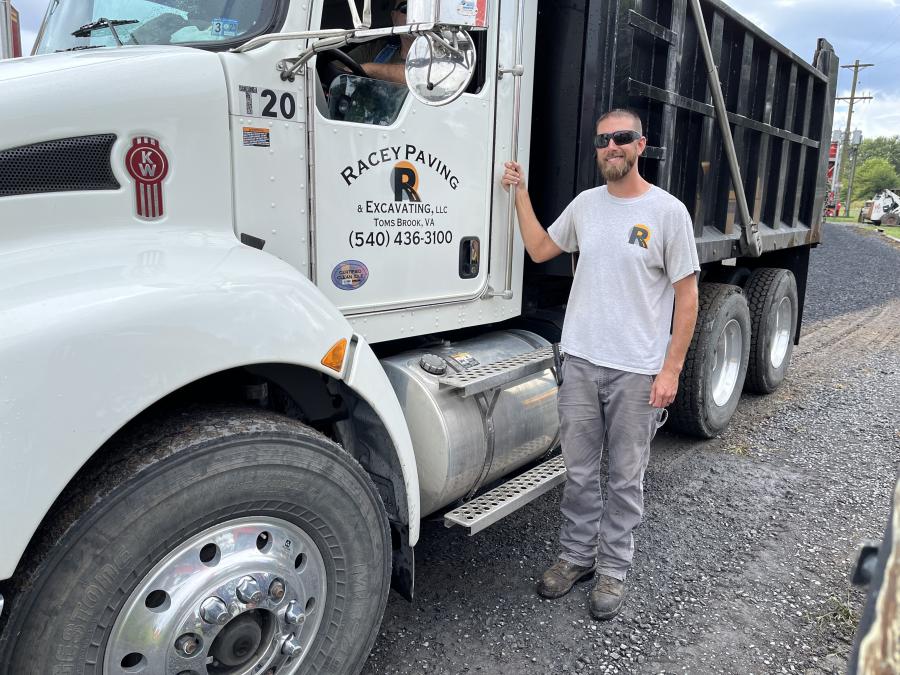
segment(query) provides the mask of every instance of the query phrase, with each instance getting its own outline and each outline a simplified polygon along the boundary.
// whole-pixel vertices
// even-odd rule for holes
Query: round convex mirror
[[[460,30],[443,30],[439,33],[428,32],[421,35],[413,42],[407,56],[405,69],[407,85],[414,96],[425,104],[434,106],[447,104],[459,97],[465,90],[473,77],[476,61],[476,52],[471,38],[467,32]]]

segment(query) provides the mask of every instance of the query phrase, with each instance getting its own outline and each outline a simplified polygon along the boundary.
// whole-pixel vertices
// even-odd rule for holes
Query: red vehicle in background
[[[826,183],[828,187],[824,207],[824,216],[828,217],[840,215],[841,204],[837,202],[837,196],[834,189],[835,169],[838,152],[838,141],[832,141],[830,146],[828,162],[828,166],[826,174]]]

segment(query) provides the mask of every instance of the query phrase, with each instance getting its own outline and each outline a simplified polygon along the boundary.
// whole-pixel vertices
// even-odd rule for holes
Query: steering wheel
[[[317,71],[326,93],[330,87],[332,81],[340,75],[348,73],[347,71],[338,67],[335,62],[343,64],[354,75],[368,78],[369,76],[361,65],[346,53],[339,49],[332,49],[318,53],[317,60]]]

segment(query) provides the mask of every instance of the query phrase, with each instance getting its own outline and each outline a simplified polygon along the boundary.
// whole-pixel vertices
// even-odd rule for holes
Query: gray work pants
[[[641,521],[643,510],[643,477],[649,458],[650,443],[664,411],[649,404],[653,376],[622,371],[595,365],[578,357],[566,356],[563,368],[564,380],[559,393],[559,411],[562,449],[567,475],[561,506],[563,523],[560,534],[561,558],[582,566],[592,565],[596,560],[598,572],[624,581],[634,554],[632,531]],[[603,509],[600,469],[603,447],[609,452],[609,468],[607,504]]]

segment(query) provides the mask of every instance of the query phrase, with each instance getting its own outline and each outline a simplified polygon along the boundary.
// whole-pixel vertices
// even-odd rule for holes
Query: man
[[[393,36],[387,40],[381,39],[362,44],[350,51],[349,55],[360,64],[369,76],[373,78],[402,84],[406,84],[405,73],[405,61],[410,47],[415,36],[407,35]],[[397,0],[391,13],[391,19],[394,26],[406,26],[407,0]]]
[[[544,262],[564,252],[581,252],[566,311],[561,344],[565,357],[559,400],[562,451],[568,473],[562,501],[561,554],[536,585],[539,595],[555,599],[568,593],[577,581],[599,574],[589,599],[590,613],[601,621],[615,617],[625,599],[625,581],[633,556],[632,530],[640,523],[643,511],[643,478],[649,457],[650,443],[666,406],[672,403],[696,321],[698,297],[696,275],[699,265],[690,217],[684,205],[673,196],[640,177],[636,161],[646,147],[639,116],[617,108],[598,119],[594,141],[597,163],[607,185],[580,193],[546,232],[535,217],[520,165],[506,162],[502,184],[517,186],[515,202],[525,248],[535,262]],[[600,487],[600,463],[603,446],[609,451],[608,499],[604,511]]]

